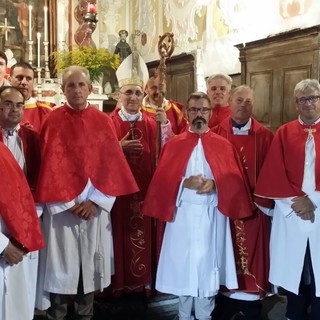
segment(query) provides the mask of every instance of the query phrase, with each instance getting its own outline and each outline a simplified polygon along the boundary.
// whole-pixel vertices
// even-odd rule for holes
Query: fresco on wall
[[[284,19],[288,19],[297,16],[301,15],[306,14],[312,5],[314,1],[312,0],[280,0],[280,14]]]

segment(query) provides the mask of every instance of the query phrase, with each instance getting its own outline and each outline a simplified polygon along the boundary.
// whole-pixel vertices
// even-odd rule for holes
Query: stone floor
[[[178,304],[177,306],[178,299],[174,296],[166,295],[162,295],[148,300],[148,307],[145,316],[135,315],[134,310],[132,306],[127,306],[125,302],[117,303],[109,299],[98,299],[95,303],[95,315],[93,320],[178,320],[177,314]],[[262,318],[256,320],[286,320],[285,316],[286,300],[285,296],[274,295],[263,300]],[[41,312],[37,311],[34,320],[46,320],[45,312]],[[69,316],[68,320],[73,320],[73,318]]]

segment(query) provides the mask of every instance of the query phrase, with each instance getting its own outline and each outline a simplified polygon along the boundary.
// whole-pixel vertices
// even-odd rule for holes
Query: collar
[[[318,124],[320,121],[320,117],[310,125],[307,124],[303,122],[303,120],[301,118],[299,114],[298,119],[299,123],[305,126],[312,126]]]
[[[36,104],[37,100],[36,98],[32,97],[29,98],[29,99],[25,101],[25,105],[27,105]]]
[[[143,98],[142,105],[148,107],[152,109],[154,109],[158,108],[158,106],[154,104],[152,104],[148,95],[147,95]],[[162,106],[163,108],[168,104],[168,100],[165,98],[163,98]]]
[[[17,124],[17,126],[13,128],[1,128],[2,133],[5,137],[12,136],[16,135],[20,128],[20,124]]]
[[[239,124],[231,118],[232,125],[233,129],[236,129],[240,131],[246,131],[250,130],[251,126],[251,118],[249,118],[249,119],[246,123],[242,124]]]
[[[124,107],[122,106],[119,112],[119,114],[120,118],[124,121],[132,121],[136,122],[137,121],[141,121],[142,119],[142,115],[141,111],[139,111],[135,114],[130,114],[126,111]]]
[[[69,101],[66,101],[66,105],[70,108],[74,110],[77,110],[73,108],[68,102]],[[87,104],[85,108],[86,109],[87,109],[89,105],[89,103],[87,100]]]

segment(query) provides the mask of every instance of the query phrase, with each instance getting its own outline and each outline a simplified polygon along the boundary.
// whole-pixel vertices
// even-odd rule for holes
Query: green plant
[[[55,69],[59,75],[66,67],[73,65],[77,65],[82,66],[87,68],[90,74],[90,78],[92,82],[97,81],[102,74],[108,69],[112,69],[116,70],[120,63],[120,59],[118,55],[109,53],[106,49],[102,48],[98,49],[92,47],[86,46],[75,46],[70,50],[56,51],[51,54],[53,58],[55,65]]]

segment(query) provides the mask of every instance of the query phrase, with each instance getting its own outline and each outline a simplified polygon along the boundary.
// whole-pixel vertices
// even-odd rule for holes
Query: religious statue
[[[118,54],[120,57],[121,61],[122,61],[128,56],[132,53],[132,51],[129,44],[127,43],[126,39],[128,36],[128,31],[124,30],[120,30],[119,33],[120,40],[117,44],[115,48],[114,54]]]

